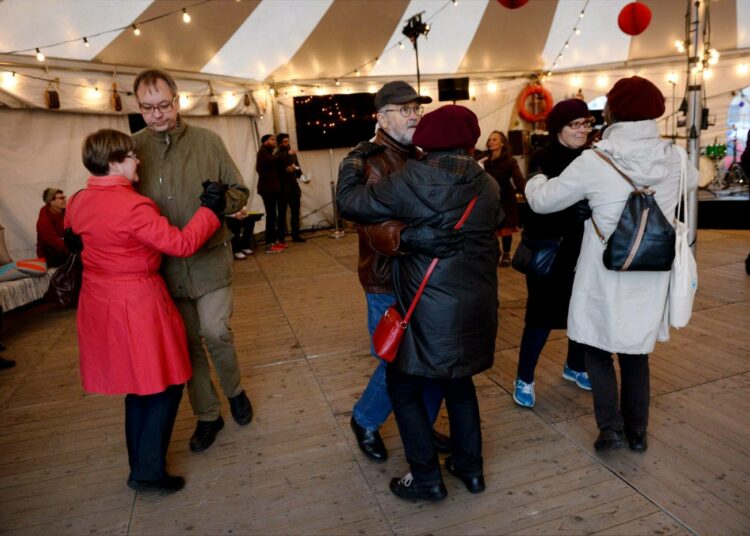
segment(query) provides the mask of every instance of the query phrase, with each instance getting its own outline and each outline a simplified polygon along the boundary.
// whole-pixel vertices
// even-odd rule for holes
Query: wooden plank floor
[[[382,432],[391,457],[383,464],[370,463],[360,454],[348,425],[352,407],[375,365],[368,353],[364,298],[356,276],[356,237],[351,233],[335,241],[321,233],[279,255],[258,255],[236,264],[234,329],[244,381],[257,415],[251,425],[239,428],[229,417],[214,446],[202,454],[191,453],[187,445],[195,423],[184,397],[170,449],[170,471],[187,476],[187,488],[172,496],[137,494],[124,486],[128,471],[123,428],[123,398],[85,395],[80,387],[74,313],[42,305],[7,314],[4,338],[18,367],[0,373],[0,533],[52,535],[105,534],[343,534],[666,534],[750,535],[750,280],[742,264],[750,248],[750,231],[700,231],[698,254],[701,286],[692,323],[656,349],[651,359],[653,397],[648,451],[641,455],[625,450],[600,455],[592,450],[596,432],[590,395],[560,378],[567,342],[563,331],[553,333],[540,361],[536,378],[537,405],[532,411],[516,407],[511,397],[524,314],[525,288],[522,276],[510,269],[500,269],[501,316],[495,367],[476,377],[483,424],[487,492],[475,497],[447,473],[448,499],[438,504],[413,504],[393,497],[387,482],[407,470],[394,420],[390,418]],[[444,412],[437,427],[448,431]]]

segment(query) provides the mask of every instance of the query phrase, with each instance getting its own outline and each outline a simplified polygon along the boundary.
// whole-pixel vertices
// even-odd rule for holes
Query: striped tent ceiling
[[[550,68],[561,51],[565,51],[556,68],[565,70],[622,62],[675,56],[675,40],[684,39],[686,0],[642,0],[654,14],[647,30],[637,37],[626,36],[617,26],[617,14],[630,0],[532,0],[514,11],[489,0],[421,0],[0,0],[0,60],[7,64],[16,55],[33,56],[37,47],[50,59],[64,59],[131,67],[157,66],[168,69],[241,78],[261,82],[283,82],[332,79],[354,76],[357,68],[362,76],[387,77],[415,74],[414,50],[401,31],[407,18],[421,12],[431,27],[428,37],[418,39],[421,74],[436,75],[523,72]],[[750,48],[750,0],[709,0],[713,47],[721,51]],[[182,7],[192,16],[189,24],[182,21]],[[141,35],[134,35],[133,24],[139,27]],[[84,46],[83,37],[87,37],[90,47]],[[562,48],[570,37],[569,49]]]

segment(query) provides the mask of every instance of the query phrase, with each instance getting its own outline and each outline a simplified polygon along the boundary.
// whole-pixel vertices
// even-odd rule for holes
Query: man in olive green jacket
[[[211,380],[208,362],[203,343],[209,351],[224,393],[229,399],[231,412],[238,424],[246,425],[252,420],[252,406],[241,385],[232,331],[229,325],[233,302],[232,287],[233,256],[230,244],[231,233],[224,223],[201,249],[189,258],[164,257],[161,271],[185,323],[193,374],[188,386],[190,401],[198,423],[190,442],[190,449],[198,453],[210,447],[224,422],[220,414],[220,401]],[[156,202],[162,213],[173,226],[184,227],[199,206],[203,180],[218,181],[226,185],[226,214],[235,213],[245,206],[249,193],[238,170],[219,136],[208,130],[186,124],[179,116],[180,104],[175,81],[168,73],[158,70],[147,70],[138,74],[134,83],[134,89],[141,112],[147,127],[134,135],[137,155],[140,161],[138,191]]]

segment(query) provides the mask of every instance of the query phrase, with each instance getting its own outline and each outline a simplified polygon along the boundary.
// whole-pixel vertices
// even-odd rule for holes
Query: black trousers
[[[479,475],[483,471],[481,429],[478,403],[472,377],[435,380],[404,374],[391,364],[386,367],[386,383],[408,463],[415,482],[419,484],[431,485],[442,482],[442,478],[437,451],[434,446],[432,432],[433,424],[429,418],[424,401],[423,389],[427,381],[437,382],[442,388],[449,417],[452,454],[456,467],[462,474]]]
[[[645,432],[648,424],[650,397],[650,380],[647,354],[618,354],[621,380],[621,390],[620,399],[618,404],[618,386],[611,353],[583,344],[586,368],[591,382],[596,422],[599,429],[625,430],[637,432]]]
[[[300,237],[300,208],[301,196],[299,195],[293,194],[288,197],[288,204],[290,212],[290,225],[291,237],[294,239]]]
[[[263,200],[266,216],[266,228],[265,233],[266,245],[270,245],[278,241],[284,242],[286,233],[286,209],[287,203],[285,198],[280,195],[267,195],[261,195]]]
[[[530,383],[534,381],[534,373],[542,350],[546,342],[551,331],[551,328],[535,327],[528,326],[524,328],[519,353],[519,359],[517,371],[517,377],[526,383]],[[587,370],[584,361],[584,345],[568,339],[568,344],[567,363],[568,367],[577,372],[583,372]]]
[[[254,233],[255,219],[251,218],[246,218],[241,220],[227,217],[225,220],[229,229],[233,233],[232,244],[232,249],[234,254],[243,249],[255,250],[254,243]]]
[[[146,481],[154,481],[163,478],[166,473],[166,456],[184,386],[181,384],[169,386],[165,391],[150,395],[142,395],[128,394],[125,399],[125,427],[130,469],[130,479]]]

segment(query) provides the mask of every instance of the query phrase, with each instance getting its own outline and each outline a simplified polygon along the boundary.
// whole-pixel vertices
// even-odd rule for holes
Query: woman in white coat
[[[568,317],[567,337],[584,345],[585,363],[592,387],[595,415],[600,434],[594,445],[596,450],[611,450],[624,447],[626,437],[631,450],[642,451],[647,448],[646,434],[650,396],[648,358],[658,340],[669,340],[668,326],[663,321],[669,282],[669,272],[621,272],[607,270],[602,261],[604,246],[596,234],[592,221],[587,220],[577,267]],[[647,186],[655,190],[655,200],[666,217],[671,220],[676,209],[684,150],[661,138],[655,119],[664,114],[664,97],[656,86],[644,78],[633,76],[618,81],[609,92],[605,116],[609,125],[595,148],[608,156],[618,168],[640,186]],[[559,177],[551,181],[541,173],[528,180],[525,192],[530,207],[537,213],[547,213],[561,210],[583,199],[587,199],[593,212],[592,217],[606,238],[614,231],[632,187],[607,163],[589,149],[569,165]],[[612,352],[618,353],[621,375],[621,397],[618,403],[618,387],[612,360]],[[693,166],[688,166],[687,186],[690,190],[697,186],[698,176]]]

